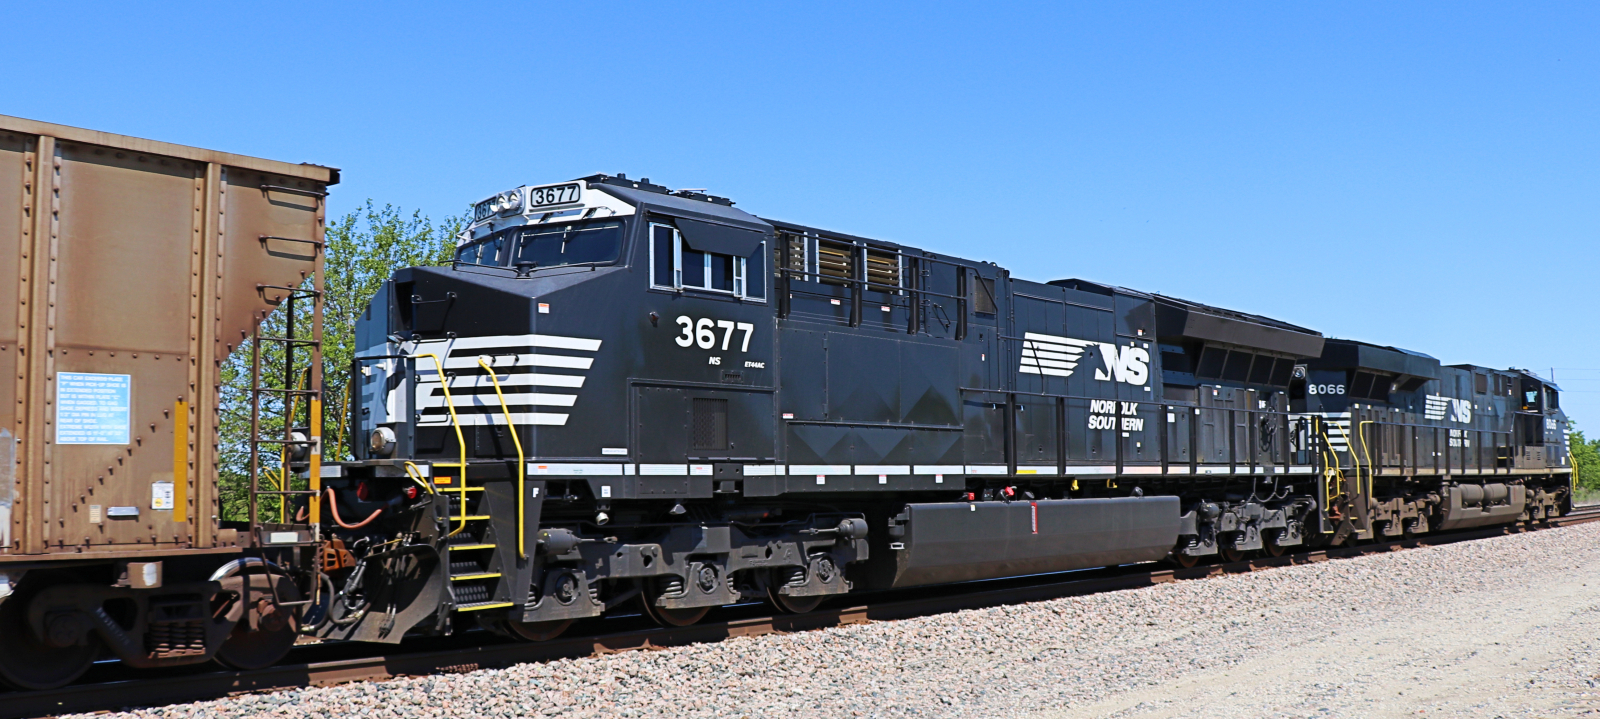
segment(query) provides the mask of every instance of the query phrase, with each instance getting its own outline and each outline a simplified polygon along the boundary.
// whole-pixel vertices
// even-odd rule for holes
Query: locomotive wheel
[[[291,580],[280,575],[266,574],[251,574],[245,578],[249,582],[248,601],[244,614],[216,653],[216,660],[225,666],[240,670],[253,670],[271,666],[283,658],[293,646],[300,633],[300,618],[297,611],[273,603],[269,581],[276,582],[277,594],[283,601],[290,602],[301,600],[300,593]]]
[[[814,610],[826,599],[826,595],[817,595],[806,597],[798,597],[780,594],[776,586],[769,586],[768,595],[771,602],[782,611],[791,614],[804,614]]]
[[[1234,547],[1219,544],[1218,550],[1220,558],[1226,563],[1231,563],[1241,561],[1245,556],[1245,552]]]
[[[1267,554],[1273,557],[1280,557],[1287,553],[1287,548],[1277,543],[1276,538],[1272,537],[1265,540],[1264,547]]]
[[[518,640],[532,642],[548,641],[557,637],[566,631],[575,619],[553,620],[538,622],[522,622],[501,617],[479,617],[479,623],[492,632]]]
[[[0,603],[0,681],[21,690],[39,690],[56,688],[67,684],[81,676],[91,665],[100,652],[100,641],[93,631],[85,631],[78,642],[64,647],[53,646],[36,638],[28,625],[27,609],[32,597],[52,582],[42,571],[27,578],[33,582],[24,585],[24,589]]]
[[[703,607],[670,609],[653,606],[653,600],[642,600],[641,603],[644,607],[644,613],[657,623],[665,627],[684,627],[692,625],[704,618],[709,611],[710,607]]]
[[[1200,561],[1200,557],[1195,555],[1191,555],[1178,551],[1174,551],[1171,556],[1172,561],[1178,566],[1184,568],[1192,568],[1198,565]]]
[[[779,591],[791,578],[800,579],[805,577],[805,569],[774,569],[768,574],[767,593],[770,602],[782,612],[794,614],[803,614],[814,610],[826,599],[826,595],[804,596],[783,595]],[[790,574],[797,571],[797,574]]]
[[[566,631],[575,620],[572,619],[535,622],[523,622],[512,620],[504,620],[504,626],[508,633],[521,640],[532,642],[548,641],[557,637]]]
[[[654,601],[661,596],[660,590],[652,586],[654,582],[644,581],[641,590],[639,600],[643,613],[658,624],[665,627],[684,627],[692,625],[704,618],[709,611],[710,607],[675,608],[671,609],[656,606]]]

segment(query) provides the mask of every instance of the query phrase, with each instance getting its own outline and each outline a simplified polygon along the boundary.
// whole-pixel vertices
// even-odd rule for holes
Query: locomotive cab
[[[525,456],[558,461],[664,463],[690,456],[706,461],[771,461],[771,399],[751,398],[740,388],[770,384],[773,338],[766,257],[772,227],[716,198],[669,193],[649,183],[601,176],[544,188],[520,188],[477,205],[475,222],[462,238],[452,267],[402,269],[374,301],[357,327],[361,345],[357,382],[361,404],[353,423],[365,435],[395,436],[393,449],[383,438],[372,444],[395,456],[454,458],[464,450],[474,458],[516,458],[507,423],[516,430]],[[706,436],[664,446],[638,442],[640,424],[702,422]],[[660,408],[664,393],[649,386],[665,379],[701,388],[681,391],[686,415]],[[614,411],[636,402],[642,415],[635,423]],[[438,369],[448,377],[473,377],[450,385],[448,403]],[[368,448],[365,459],[381,458]]]

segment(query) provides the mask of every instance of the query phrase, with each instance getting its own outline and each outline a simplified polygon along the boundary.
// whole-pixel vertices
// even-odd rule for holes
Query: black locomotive
[[[352,424],[367,441],[326,483],[325,524],[333,539],[322,560],[334,585],[323,636],[395,642],[408,633],[449,631],[466,617],[527,640],[554,637],[574,620],[636,606],[665,624],[692,624],[713,607],[761,597],[797,613],[842,593],[1169,559],[1187,565],[1204,559],[1552,517],[1569,510],[1571,472],[1557,387],[1527,371],[1445,365],[1415,352],[1332,338],[1277,320],[1081,280],[1028,282],[995,265],[749,215],[722,198],[599,174],[564,184],[519,188],[481,202],[453,266],[399,270],[359,322]]]

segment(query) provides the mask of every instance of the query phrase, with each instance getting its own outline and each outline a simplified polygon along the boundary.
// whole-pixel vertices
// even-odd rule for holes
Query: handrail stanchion
[[[518,432],[499,384],[497,375],[493,369],[486,361],[485,357],[480,355],[478,362],[490,379],[501,407],[517,453],[517,520],[518,556],[523,559],[527,557],[525,543],[525,511],[524,507],[525,497],[526,460]]]
[[[442,362],[435,353],[413,354],[414,358],[429,358],[433,360],[454,430],[458,441],[459,459],[459,473],[457,486],[445,490],[456,492],[461,496],[460,525],[446,536],[453,536],[466,528],[466,509],[468,492],[466,488],[467,460],[464,438],[448,384],[448,379],[443,371]]]

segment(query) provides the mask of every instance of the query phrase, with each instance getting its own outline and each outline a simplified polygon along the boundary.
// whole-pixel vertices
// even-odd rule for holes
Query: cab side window
[[[757,232],[730,229],[725,235],[703,239],[687,237],[681,228],[661,222],[654,222],[650,224],[651,280],[652,286],[659,289],[688,290],[725,294],[742,299],[764,301],[766,296],[766,243]],[[698,229],[706,223],[692,223]]]

